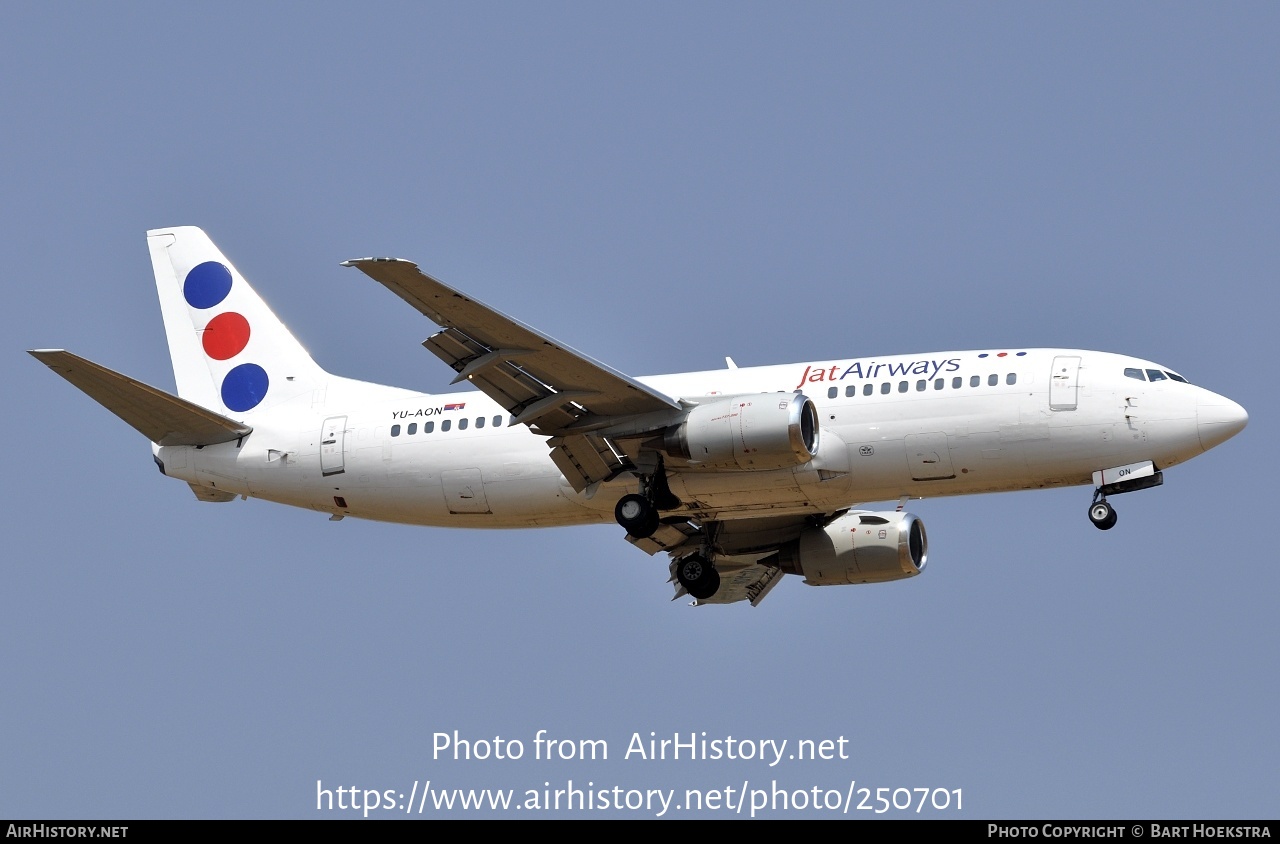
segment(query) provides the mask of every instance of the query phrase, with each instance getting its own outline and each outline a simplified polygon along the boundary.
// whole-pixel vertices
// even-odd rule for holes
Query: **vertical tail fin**
[[[259,296],[199,227],[177,227],[148,231],[148,242],[179,396],[213,410],[240,417],[296,401],[310,402],[317,390],[323,389],[328,377]]]

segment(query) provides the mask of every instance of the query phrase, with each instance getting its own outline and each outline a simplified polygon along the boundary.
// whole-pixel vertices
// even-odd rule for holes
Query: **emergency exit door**
[[[322,476],[328,476],[343,473],[345,469],[344,460],[345,438],[347,416],[342,416],[327,418],[323,423],[321,436],[320,457]]]
[[[1081,359],[1079,356],[1056,356],[1053,360],[1050,382],[1049,399],[1051,411],[1064,411],[1077,409],[1079,372]]]

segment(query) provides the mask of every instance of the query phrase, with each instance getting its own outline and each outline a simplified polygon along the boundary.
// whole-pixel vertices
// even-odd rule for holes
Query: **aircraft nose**
[[[1197,407],[1197,429],[1202,448],[1206,451],[1234,436],[1244,429],[1248,421],[1248,414],[1241,405],[1224,397],[1214,395],[1210,400],[1200,402]]]

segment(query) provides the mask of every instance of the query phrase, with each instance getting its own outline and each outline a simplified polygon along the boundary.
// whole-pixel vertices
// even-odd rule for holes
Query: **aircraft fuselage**
[[[638,379],[660,391],[686,400],[800,390],[818,405],[821,432],[819,457],[805,466],[767,471],[673,471],[672,491],[699,515],[721,519],[828,512],[862,502],[1090,484],[1093,471],[1148,460],[1162,470],[1199,454],[1226,437],[1238,405],[1203,388],[1164,377],[1156,383],[1125,376],[1125,370],[1169,372],[1152,362],[1096,351],[1037,349],[1003,352],[967,352],[708,371]],[[240,441],[207,446],[155,447],[167,475],[227,492],[356,517],[432,526],[526,527],[609,522],[617,496],[635,486],[632,478],[615,479],[588,495],[576,493],[549,459],[545,439],[516,424],[501,407],[477,391],[426,395],[337,378],[316,408],[295,402],[258,416],[253,432]],[[1070,368],[1055,382],[1054,364]]]

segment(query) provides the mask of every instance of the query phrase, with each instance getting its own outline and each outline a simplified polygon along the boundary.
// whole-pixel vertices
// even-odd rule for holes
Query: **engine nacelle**
[[[822,528],[807,528],[798,539],[779,549],[778,561],[783,571],[803,575],[809,585],[835,585],[892,581],[917,575],[923,571],[927,562],[927,539],[922,521],[913,514],[897,512],[850,512]]]
[[[819,439],[818,412],[812,400],[800,393],[765,393],[712,400],[691,409],[682,423],[667,430],[663,440],[664,450],[670,455],[686,459],[696,468],[742,470],[767,470],[796,467],[809,462],[818,453]]]

